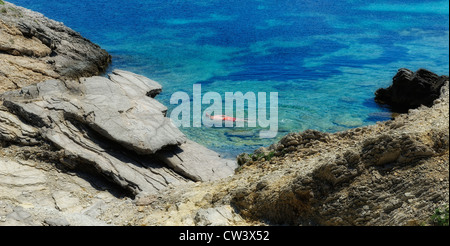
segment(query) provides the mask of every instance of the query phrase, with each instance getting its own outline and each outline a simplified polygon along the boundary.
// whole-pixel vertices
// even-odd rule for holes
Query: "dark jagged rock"
[[[448,79],[448,76],[440,76],[425,69],[420,69],[415,72],[402,67],[394,77],[392,85],[387,88],[380,88],[375,93],[375,101],[381,104],[387,104],[396,112],[406,112],[410,109],[413,109],[423,105],[430,107],[433,103],[440,95],[440,89]]]

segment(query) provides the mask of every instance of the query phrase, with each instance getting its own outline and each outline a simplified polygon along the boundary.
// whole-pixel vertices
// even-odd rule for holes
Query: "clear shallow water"
[[[9,0],[16,4],[43,13],[48,17],[62,22],[108,51],[114,57],[110,70],[117,68],[142,74],[163,84],[163,93],[156,98],[169,107],[169,113],[175,106],[168,103],[173,92],[180,91],[192,93],[192,84],[201,83],[203,92],[214,91],[222,95],[226,92],[278,92],[279,102],[279,132],[277,139],[290,132],[295,132],[311,129],[333,132],[366,125],[389,119],[388,109],[378,106],[373,100],[375,90],[389,85],[398,68],[404,67],[414,70],[425,68],[439,74],[449,74],[449,1],[409,1],[393,0],[373,1],[351,0],[334,1],[322,0],[285,1],[265,0],[204,0],[200,1],[144,0],[138,1],[120,0],[49,0],[45,1],[25,0]],[[229,157],[274,143],[276,139],[259,139],[259,129],[249,128],[202,128],[182,128],[190,138]]]

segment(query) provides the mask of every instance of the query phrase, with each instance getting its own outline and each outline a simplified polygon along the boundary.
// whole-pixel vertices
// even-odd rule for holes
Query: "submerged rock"
[[[375,98],[376,102],[389,105],[394,112],[406,112],[410,109],[413,109],[423,105],[430,107],[433,103],[433,101],[439,98],[441,88],[448,79],[448,76],[444,75],[440,76],[425,69],[420,69],[415,72],[405,68],[401,68],[395,76],[394,76],[392,85],[387,88],[380,88],[375,93]]]

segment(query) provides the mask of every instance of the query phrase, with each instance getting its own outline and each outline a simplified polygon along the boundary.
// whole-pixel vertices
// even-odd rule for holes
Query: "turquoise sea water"
[[[389,119],[389,110],[376,104],[373,99],[375,90],[389,85],[398,68],[404,67],[414,70],[425,68],[439,74],[449,74],[449,1],[412,1],[390,0],[373,1],[351,0],[285,0],[198,0],[194,1],[156,0],[100,0],[96,1],[84,0],[8,0],[18,5],[43,13],[48,17],[62,22],[108,51],[114,57],[110,70],[117,68],[142,74],[163,84],[163,92],[156,98],[169,107],[169,113],[176,106],[169,103],[170,96],[177,91],[192,93],[192,84],[201,83],[203,92],[213,91],[223,95],[227,92],[278,92],[279,102],[279,133],[276,139],[259,139],[259,128],[181,128],[192,139],[229,157],[269,145],[289,132],[295,132],[311,129],[333,132],[366,125]]]

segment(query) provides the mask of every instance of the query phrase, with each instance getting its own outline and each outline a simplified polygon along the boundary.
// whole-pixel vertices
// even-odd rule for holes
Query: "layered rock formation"
[[[222,159],[218,154],[188,140],[171,122],[165,115],[167,108],[149,95],[154,96],[160,92],[162,87],[156,82],[145,77],[121,70],[114,70],[108,77],[96,77],[82,78],[78,80],[49,80],[0,95],[3,105],[0,109],[0,140],[8,144],[37,145],[46,142],[55,147],[57,153],[55,157],[61,162],[73,168],[91,167],[134,194],[145,193],[154,193],[170,185],[179,185],[194,181],[205,181],[218,179],[232,175],[236,166],[235,162]]]
[[[4,1],[0,8],[0,82],[0,92],[8,90],[21,88],[24,86],[50,79],[57,79],[86,77],[100,74],[105,71],[110,62],[111,58],[108,53],[79,34],[61,23],[47,18],[40,14]]]
[[[216,180],[233,174],[236,165],[235,161],[222,159],[217,153],[187,139],[165,116],[167,108],[153,98],[162,90],[161,85],[143,76],[117,69],[106,77],[94,76],[104,72],[111,58],[107,52],[61,23],[49,19],[38,13],[2,1],[0,7],[0,146],[0,224],[13,225],[104,225],[108,224],[95,217],[104,213],[109,215],[108,211],[137,195],[154,194],[169,187]],[[124,211],[114,213],[129,216]]]
[[[199,224],[195,219],[201,211],[210,211],[215,214],[225,208],[231,207],[232,214],[238,215],[248,223],[276,225],[329,225],[334,226],[345,225],[374,226],[397,225],[430,225],[430,219],[436,208],[443,208],[449,204],[449,94],[447,81],[439,97],[431,107],[422,106],[399,116],[392,120],[332,134],[309,130],[303,132],[290,134],[271,146],[256,151],[252,155],[242,154],[238,159],[242,165],[234,176],[211,183],[190,185],[184,189],[171,189],[160,194],[164,199],[141,198],[137,204],[146,206],[152,213],[138,220],[142,224]],[[222,225],[243,223],[232,216],[223,216],[218,220]],[[166,204],[178,204],[168,209]],[[164,215],[167,211],[171,211],[171,216]]]
[[[416,108],[389,121],[332,134],[309,130],[287,135],[277,143],[249,154],[242,154],[238,159],[241,165],[235,173],[236,162],[222,159],[217,153],[189,140],[164,116],[167,109],[154,98],[163,89],[159,84],[143,76],[117,69],[106,77],[93,76],[104,70],[109,58],[106,52],[61,24],[48,19],[37,13],[6,3],[0,10],[0,225],[265,225],[279,224],[304,225],[427,225],[434,210],[449,203],[449,120],[449,103],[448,80],[421,70],[415,73],[402,68],[394,79],[395,86],[377,92],[377,101],[382,94],[385,103],[411,90],[407,84],[414,80],[423,88],[430,88],[433,95],[420,102],[400,99],[402,107],[405,100]],[[431,85],[428,78],[438,79],[439,83]]]
[[[161,85],[143,76],[116,69],[108,78],[91,76],[104,72],[111,59],[108,53],[61,23],[49,19],[38,13],[5,2],[1,7],[3,11],[0,17],[0,92],[10,90],[0,96],[0,142],[4,145],[34,146],[35,152],[39,154],[41,146],[47,145],[54,149],[47,154],[55,161],[64,163],[73,168],[92,168],[134,194],[155,192],[171,184],[183,184],[187,182],[212,180],[232,174],[235,166],[234,161],[224,161],[216,153],[188,140],[165,116],[167,108],[153,98],[162,90]]]
[[[187,182],[181,186],[170,186],[154,194],[140,196],[133,200],[119,195],[117,189],[97,177],[62,172],[47,163],[33,160],[33,150],[26,147],[17,147],[28,153],[29,160],[12,160],[16,152],[10,148],[0,151],[0,162],[8,163],[0,170],[2,199],[0,203],[0,224],[45,225],[245,225],[289,224],[294,225],[428,225],[433,212],[449,203],[449,141],[449,95],[447,82],[440,96],[431,107],[422,106],[392,120],[332,134],[309,130],[304,132],[290,134],[271,146],[258,150],[252,155],[244,154],[239,158],[242,165],[233,176],[210,182]],[[9,167],[19,171],[10,176],[5,176]]]

